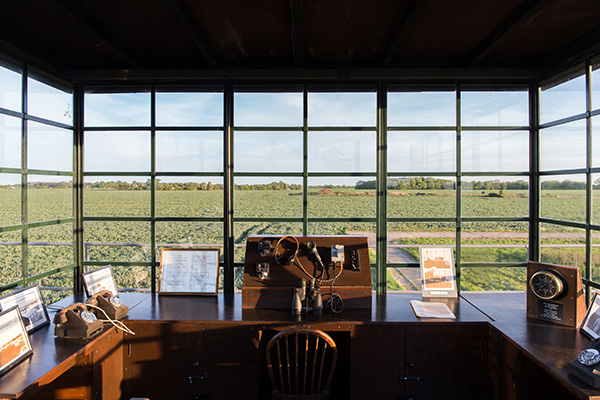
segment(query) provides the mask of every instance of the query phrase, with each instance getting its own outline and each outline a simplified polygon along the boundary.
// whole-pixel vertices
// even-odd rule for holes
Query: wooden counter
[[[122,301],[130,307],[127,324],[137,335],[122,334],[112,327],[91,341],[54,338],[52,324],[30,334],[35,354],[0,377],[0,398],[68,399],[72,398],[114,399],[146,396],[152,399],[169,398],[264,398],[269,396],[269,383],[262,355],[267,341],[278,331],[295,325],[312,326],[329,332],[340,348],[340,360],[332,388],[333,398],[424,399],[435,398],[520,399],[552,398],[571,399],[600,399],[600,391],[592,389],[566,373],[564,366],[589,345],[589,340],[575,329],[527,319],[525,312],[525,293],[464,293],[449,305],[457,316],[457,320],[417,319],[408,301],[421,298],[420,293],[395,293],[382,297],[373,296],[371,309],[347,310],[337,315],[292,314],[284,310],[242,309],[241,295],[208,297],[194,296],[160,296],[148,294],[121,294]],[[82,300],[76,296],[59,302],[58,307]]]

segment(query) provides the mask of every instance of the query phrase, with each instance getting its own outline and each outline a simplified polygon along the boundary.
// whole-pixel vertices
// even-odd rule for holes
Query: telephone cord
[[[123,323],[120,321],[111,319],[105,311],[101,308],[94,305],[88,304],[86,304],[86,306],[94,308],[101,311],[106,317],[108,319],[99,319],[99,321],[104,322],[109,322],[117,328],[123,331],[132,335],[136,334]]]

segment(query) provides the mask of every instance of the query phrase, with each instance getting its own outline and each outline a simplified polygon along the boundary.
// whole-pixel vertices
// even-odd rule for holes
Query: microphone
[[[322,267],[324,266],[320,256],[317,249],[316,243],[314,241],[310,241],[307,243],[307,247],[309,251],[313,254],[319,263]]]

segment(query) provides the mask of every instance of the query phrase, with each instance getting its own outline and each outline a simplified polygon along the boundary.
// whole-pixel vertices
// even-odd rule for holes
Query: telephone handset
[[[89,339],[95,336],[101,332],[103,328],[103,323],[97,319],[94,313],[90,311],[88,307],[82,303],[75,303],[57,312],[54,317],[55,331],[55,335],[60,337]]]
[[[104,311],[108,317],[113,320],[122,320],[128,313],[128,308],[117,296],[113,296],[109,290],[104,290],[97,293],[88,299],[86,303],[91,306],[97,307]],[[92,307],[98,317],[103,320],[105,317],[101,311]]]
[[[576,360],[572,361],[567,364],[567,370],[574,375],[595,388],[600,388],[600,339],[593,339],[591,345],[591,347],[582,351]]]

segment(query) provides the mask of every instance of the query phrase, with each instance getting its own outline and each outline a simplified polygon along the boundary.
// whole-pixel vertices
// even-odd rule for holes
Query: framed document
[[[0,310],[7,310],[13,307],[18,307],[25,327],[27,332],[31,332],[49,323],[49,319],[46,307],[40,290],[38,285],[34,285],[0,297]]]
[[[161,256],[159,286],[159,294],[189,294],[216,295],[218,288],[218,278],[220,253],[219,249],[199,248],[182,249],[169,248],[162,249]]]
[[[0,313],[0,374],[2,374],[25,358],[33,353],[33,350],[18,307],[14,307]]]
[[[592,339],[596,339],[600,338],[600,297],[597,291],[591,302],[586,315],[581,325],[581,331],[585,333],[589,337]]]
[[[435,248],[423,247],[419,249],[422,286],[422,293],[423,297],[457,297],[458,293],[457,291],[455,267],[452,248]]]
[[[82,275],[87,296],[90,297],[99,292],[105,290],[109,290],[113,296],[118,296],[118,292],[112,272],[111,265],[81,274]]]

